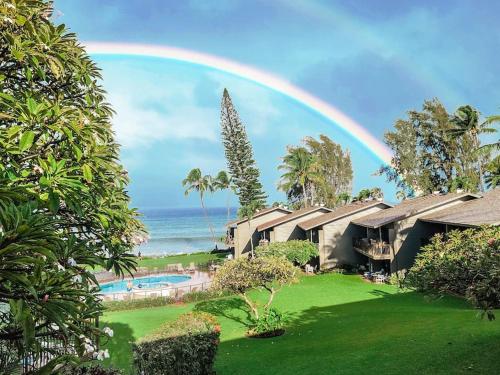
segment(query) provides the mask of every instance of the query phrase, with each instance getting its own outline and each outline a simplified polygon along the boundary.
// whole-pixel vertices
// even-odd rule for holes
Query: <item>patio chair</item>
[[[184,273],[184,269],[182,265],[182,263],[178,263],[176,267],[176,271],[179,273]]]
[[[188,272],[192,272],[191,273],[196,271],[195,263],[194,262],[190,262],[190,264],[188,268],[187,269]]]

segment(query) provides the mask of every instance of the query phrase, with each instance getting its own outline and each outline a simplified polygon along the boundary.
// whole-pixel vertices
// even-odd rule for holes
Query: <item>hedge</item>
[[[197,291],[184,294],[179,300],[172,297],[163,297],[145,298],[133,300],[115,301],[109,301],[103,303],[107,311],[120,311],[144,308],[157,307],[168,305],[181,302],[185,303],[198,302],[222,297],[231,295],[231,293],[225,292],[216,292],[209,290],[204,291]]]
[[[180,316],[176,321],[167,323],[151,334],[139,340],[133,347],[133,353],[134,365],[139,375],[208,375],[214,374],[213,367],[219,341],[220,327],[214,317],[208,313],[198,312],[191,312]]]

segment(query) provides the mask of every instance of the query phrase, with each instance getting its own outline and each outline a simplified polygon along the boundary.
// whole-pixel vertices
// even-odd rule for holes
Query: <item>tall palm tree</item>
[[[491,121],[480,122],[480,116],[478,111],[469,105],[465,105],[458,108],[452,120],[453,127],[448,131],[452,138],[460,138],[466,135],[471,136],[475,150],[480,148],[480,142],[479,135],[485,133],[493,133],[497,130],[488,126],[493,122]],[[483,180],[483,167],[481,158],[477,157],[477,166],[479,174],[481,191],[484,191]]]
[[[213,182],[214,190],[228,190],[227,199],[227,221],[229,221],[231,213],[230,204],[231,192],[235,192],[234,186],[232,182],[232,176],[225,171],[223,170],[218,173]]]
[[[314,155],[309,152],[306,148],[302,147],[288,147],[288,154],[283,159],[283,163],[277,168],[286,171],[281,177],[279,185],[279,189],[287,192],[298,186],[301,191],[303,199],[304,207],[308,207],[308,193],[307,188],[314,182],[319,180],[319,175],[317,171],[316,159]],[[311,193],[311,204],[313,204],[313,198]]]
[[[500,139],[495,142],[481,146],[479,150],[487,152],[496,151],[500,151]],[[494,115],[486,118],[485,124],[496,124],[500,123],[500,115]],[[493,131],[495,132],[499,131],[495,128],[493,128]]]
[[[186,187],[185,194],[187,196],[193,191],[199,192],[201,204],[204,214],[206,220],[210,230],[215,247],[217,243],[215,235],[212,224],[209,217],[204,201],[204,194],[207,192],[214,192],[213,179],[209,174],[204,176],[199,168],[195,168],[190,171],[187,176],[182,182],[183,187]]]

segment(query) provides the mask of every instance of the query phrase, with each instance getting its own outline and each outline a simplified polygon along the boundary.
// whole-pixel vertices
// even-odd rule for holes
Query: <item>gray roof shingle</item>
[[[447,194],[432,194],[420,197],[405,200],[399,204],[391,208],[354,220],[353,223],[359,225],[372,228],[376,228],[426,211],[447,204],[464,197],[478,198],[481,196],[469,193],[449,193]]]
[[[471,227],[483,225],[500,225],[500,188],[498,188],[485,193],[484,193],[482,198],[472,200],[457,206],[442,210],[421,218],[419,219],[424,221],[462,226],[469,226]]]
[[[382,201],[373,200],[371,201],[355,202],[339,207],[335,209],[331,212],[325,214],[300,223],[297,225],[301,228],[305,230],[309,230],[314,228],[331,222],[359,212],[382,204],[388,207],[392,207],[392,206]]]
[[[290,221],[304,216],[311,213],[319,211],[329,212],[333,210],[328,208],[319,206],[314,207],[302,208],[282,217],[271,220],[262,224],[257,227],[257,231],[262,231],[271,228],[280,224],[285,223]]]

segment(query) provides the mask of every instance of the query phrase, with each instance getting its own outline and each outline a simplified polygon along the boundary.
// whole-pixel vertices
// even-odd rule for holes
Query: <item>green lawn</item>
[[[500,320],[492,322],[481,320],[465,301],[451,297],[438,300],[431,300],[417,293],[399,293],[394,286],[369,284],[361,280],[358,276],[331,274],[303,277],[299,284],[286,288],[277,296],[275,306],[292,314],[292,321],[284,336],[271,339],[250,339],[245,337],[247,314],[244,304],[237,298],[230,298],[180,306],[174,306],[106,313],[103,322],[115,329],[115,336],[109,346],[113,365],[126,369],[130,367],[131,359],[130,342],[150,332],[163,322],[193,309],[207,311],[217,315],[222,327],[222,335],[216,363],[217,374],[447,374],[497,374],[500,355]]]
[[[206,252],[200,252],[198,253],[187,254],[177,255],[173,255],[162,257],[145,257],[141,260],[137,259],[138,267],[145,267],[150,268],[159,267],[164,267],[169,264],[174,264],[181,263],[185,266],[189,266],[190,262],[194,262],[196,264],[205,264],[211,261],[223,259],[228,255],[223,253],[214,254]]]

